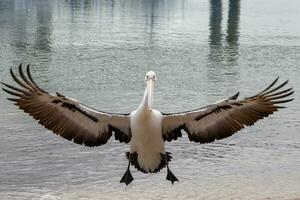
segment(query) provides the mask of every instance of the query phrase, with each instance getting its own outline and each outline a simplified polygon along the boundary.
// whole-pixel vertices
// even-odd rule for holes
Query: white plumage
[[[162,114],[158,111],[153,109],[151,112],[144,110],[137,110],[131,113],[131,126],[132,138],[130,144],[130,152],[132,153],[136,152],[139,156],[138,157],[138,162],[141,168],[148,172],[154,171],[158,168],[161,161],[161,154],[165,154],[164,141],[162,137]]]

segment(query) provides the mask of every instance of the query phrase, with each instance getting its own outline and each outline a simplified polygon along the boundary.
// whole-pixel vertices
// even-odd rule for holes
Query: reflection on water
[[[99,109],[115,112],[129,112],[137,107],[142,97],[144,88],[143,76],[147,70],[155,70],[159,77],[155,91],[155,106],[164,112],[194,109],[221,99],[240,91],[242,96],[255,93],[279,75],[284,79],[289,78],[291,83],[295,88],[295,101],[288,104],[288,108],[274,115],[270,118],[227,139],[210,144],[202,145],[190,143],[186,136],[175,142],[167,143],[167,150],[173,153],[172,169],[181,182],[171,187],[165,180],[165,171],[156,175],[147,175],[132,171],[136,181],[126,189],[118,183],[126,167],[124,152],[128,150],[128,146],[119,144],[112,139],[106,146],[91,149],[83,147],[64,140],[48,132],[5,100],[6,94],[0,91],[0,196],[4,199],[36,199],[53,196],[58,199],[136,199],[137,196],[144,199],[258,199],[274,198],[278,199],[299,197],[299,170],[300,166],[299,153],[300,146],[299,129],[300,92],[296,86],[300,84],[298,75],[300,55],[300,42],[298,21],[299,12],[296,8],[300,7],[298,0],[290,0],[288,5],[284,0],[209,0],[118,0],[48,0],[38,1],[0,0],[0,81],[10,82],[9,67],[15,66],[21,62],[29,62],[33,65],[32,72],[36,82],[51,92],[57,91],[80,100],[86,104]]]
[[[39,51],[43,51],[46,52],[51,51],[51,37],[53,26],[52,28],[52,24],[53,4],[48,1],[39,1],[38,0],[36,9],[37,9],[36,17],[37,21],[37,25],[35,37],[35,42],[33,46]]]
[[[221,25],[222,21],[222,0],[210,0],[210,25],[209,23],[210,29],[210,42],[209,40],[212,49],[214,49],[215,46],[217,48],[215,49],[220,49],[222,37],[222,29]]]
[[[209,36],[208,73],[209,80],[215,82],[217,86],[223,84],[222,81],[230,82],[232,88],[236,85],[235,80],[238,78],[239,74],[238,62],[239,54],[238,50],[239,46],[239,32],[240,0],[229,0],[228,5],[227,4],[224,6],[228,6],[228,14],[226,24],[227,28],[225,33],[222,28],[223,14],[223,0],[210,0],[210,13],[209,24],[210,32]],[[227,76],[220,82],[219,74],[223,74]]]
[[[239,30],[240,12],[240,0],[230,0],[229,3],[229,7],[227,24],[227,33],[226,40],[229,46],[233,48],[238,48]]]
[[[228,11],[227,26],[226,35],[222,31],[222,0],[211,0],[210,3],[210,38],[209,36],[210,52],[209,56],[211,65],[227,65],[236,66],[239,53],[238,51],[239,43],[238,44],[239,38],[239,32],[240,4],[240,0],[229,0]],[[222,41],[225,37],[227,41]]]

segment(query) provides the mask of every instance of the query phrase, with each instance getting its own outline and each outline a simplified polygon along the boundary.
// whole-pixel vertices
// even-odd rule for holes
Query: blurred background
[[[250,96],[263,89],[279,75],[282,81],[289,79],[295,91],[294,101],[287,104],[287,108],[228,138],[209,144],[202,145],[190,142],[186,136],[172,143],[167,143],[167,151],[173,152],[173,159],[169,166],[180,181],[173,186],[165,179],[166,173],[165,169],[156,175],[145,175],[132,169],[135,180],[130,186],[126,187],[119,182],[128,165],[124,153],[130,147],[110,139],[108,144],[95,148],[83,147],[62,139],[42,127],[5,99],[9,96],[0,90],[0,199],[57,199],[61,200],[78,199],[260,199],[293,199],[300,198],[300,93],[299,87],[300,83],[300,1],[293,0],[111,0],[0,0],[0,82],[13,83],[9,74],[9,68],[15,69],[20,62],[32,64],[32,75],[40,86],[50,92],[58,92],[77,99],[94,108],[110,112],[130,112],[136,108],[142,99],[145,85],[144,76],[147,71],[152,70],[158,74],[158,81],[156,85],[154,106],[164,112],[180,111],[198,108],[230,96],[240,90],[241,97]]]

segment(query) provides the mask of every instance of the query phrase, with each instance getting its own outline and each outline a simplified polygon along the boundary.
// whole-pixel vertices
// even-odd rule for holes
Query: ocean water
[[[296,0],[209,0],[97,0],[93,1],[83,0],[0,0],[0,82],[13,83],[9,74],[10,66],[15,70],[20,62],[32,64],[32,74],[39,85],[49,92],[58,92],[77,99],[94,108],[110,112],[129,112],[135,109],[142,99],[145,86],[144,74],[151,69],[157,73],[158,79],[155,89],[154,107],[166,113],[198,108],[230,96],[239,90],[241,97],[250,96],[263,89],[279,75],[282,81],[289,79],[289,85],[294,87],[294,101],[288,103],[286,108],[259,122],[254,126],[248,127],[228,138],[209,144],[202,145],[190,142],[185,134],[180,140],[166,144],[167,151],[172,152],[173,159],[169,166],[180,181],[172,185],[166,179],[166,169],[155,175],[142,174],[131,167],[135,180],[127,187],[119,182],[128,165],[124,153],[129,149],[128,145],[120,144],[112,139],[105,145],[93,148],[84,147],[60,138],[36,123],[33,119],[6,100],[7,94],[0,92],[0,199],[11,200],[29,200],[118,199],[196,199],[300,199],[300,193],[300,35],[300,2]]]

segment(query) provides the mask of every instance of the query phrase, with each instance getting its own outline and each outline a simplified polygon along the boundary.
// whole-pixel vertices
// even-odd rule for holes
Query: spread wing
[[[251,97],[239,100],[237,98],[239,93],[231,97],[200,109],[186,112],[169,114],[163,114],[163,138],[168,141],[175,140],[182,135],[181,131],[183,130],[187,133],[190,140],[191,141],[203,143],[207,143],[224,138],[228,137],[240,130],[246,126],[250,126],[259,120],[270,115],[279,109],[284,108],[280,104],[294,100],[286,97],[288,97],[293,94],[292,88],[284,89],[283,88],[289,81],[286,81],[276,87],[274,85],[278,82],[278,77],[271,85],[261,92]]]
[[[14,96],[14,98],[7,98],[14,102],[21,109],[30,115],[46,128],[51,130],[56,134],[61,136],[78,144],[83,144],[87,146],[98,146],[106,143],[114,132],[115,139],[127,143],[131,140],[130,121],[129,114],[115,114],[98,111],[88,107],[82,104],[76,100],[57,93],[56,96],[50,94],[42,89],[34,82],[30,73],[29,64],[27,67],[27,77],[24,73],[21,64],[19,67],[19,72],[21,79],[16,76],[11,69],[11,76],[20,87],[16,87],[3,83],[2,84],[7,87],[2,89],[6,92]]]

